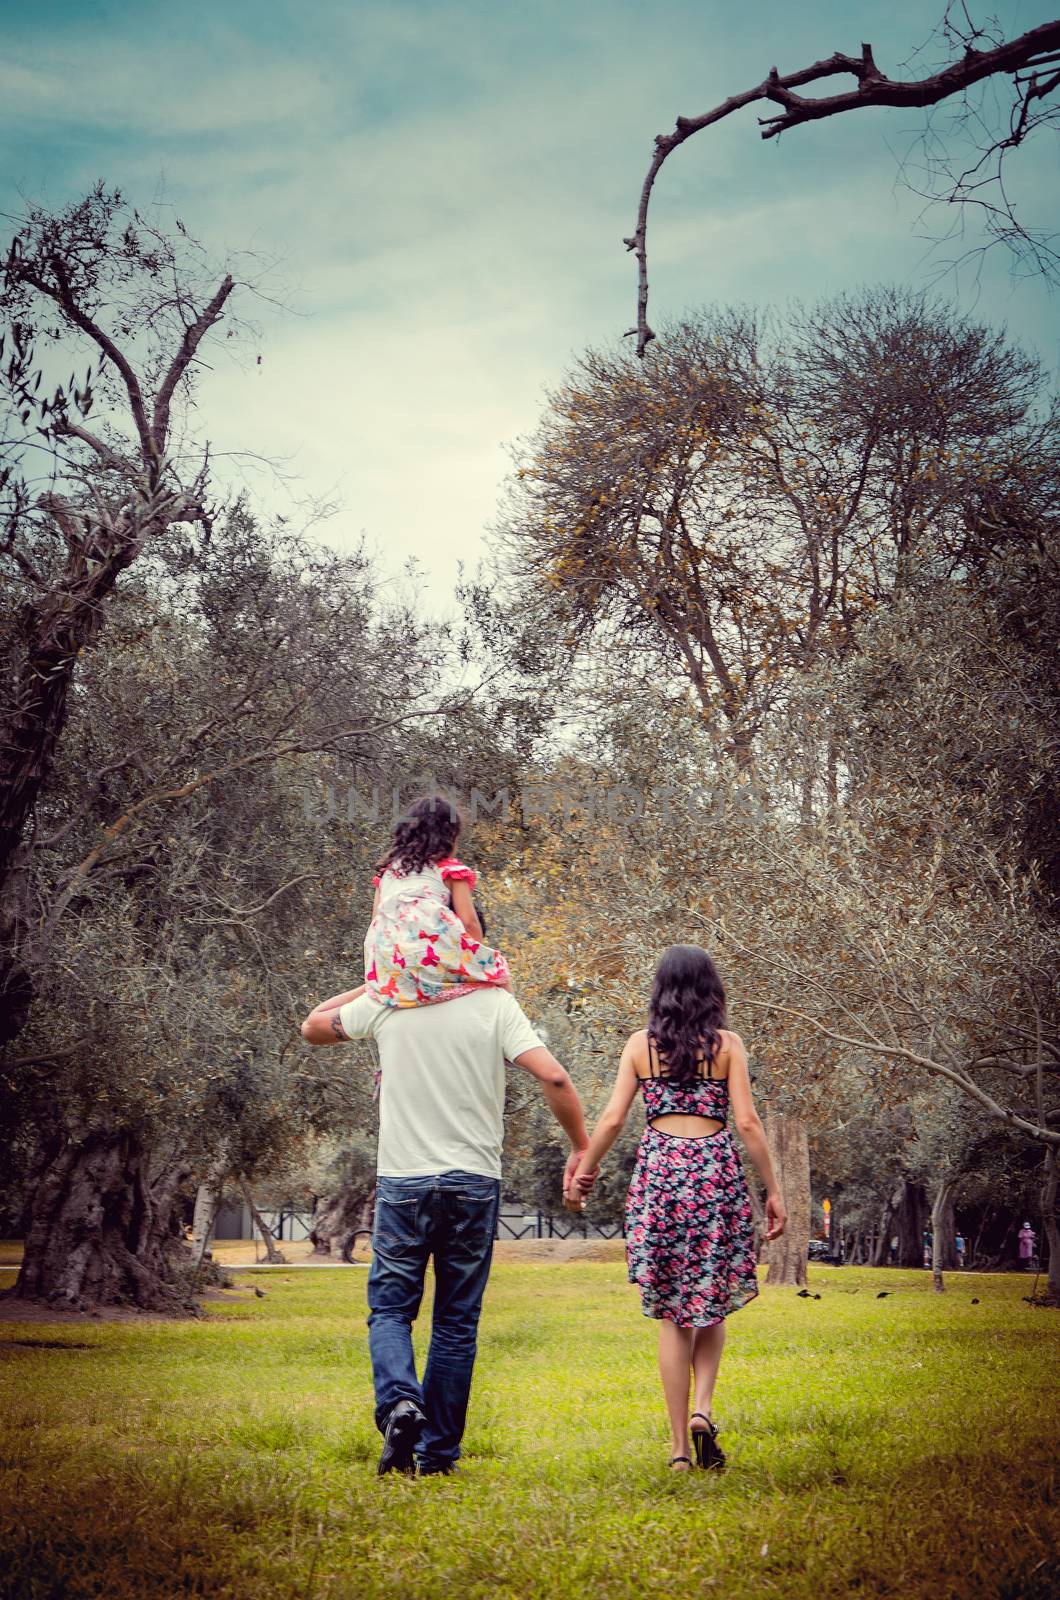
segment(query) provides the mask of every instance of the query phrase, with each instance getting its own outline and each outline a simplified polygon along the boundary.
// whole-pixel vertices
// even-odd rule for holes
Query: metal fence
[[[609,1240],[622,1237],[622,1224],[600,1225],[567,1213],[556,1216],[539,1212],[530,1213],[511,1207],[499,1213],[496,1234],[496,1239],[507,1241],[557,1239]],[[311,1212],[288,1209],[276,1211],[262,1209],[262,1215],[278,1243],[306,1240],[313,1221]],[[256,1234],[249,1209],[244,1205],[226,1207],[215,1230],[215,1238],[252,1240]]]
[[[594,1224],[569,1214],[557,1217],[541,1213],[516,1215],[502,1213],[498,1217],[496,1236],[497,1240],[554,1239],[565,1240],[569,1238],[609,1240],[623,1236],[621,1224],[607,1225]]]

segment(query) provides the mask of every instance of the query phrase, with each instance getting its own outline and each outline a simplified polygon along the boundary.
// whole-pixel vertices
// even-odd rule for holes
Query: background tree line
[[[497,527],[503,558],[461,592],[462,621],[436,621],[382,583],[363,550],[344,554],[218,488],[194,419],[195,352],[228,331],[247,286],[101,189],[57,217],[32,211],[10,247],[2,289],[4,738],[3,987],[6,1044],[0,1087],[7,1210],[28,1240],[18,1292],[71,1304],[187,1302],[195,1259],[180,1236],[198,1193],[200,1235],[223,1187],[317,1200],[324,1245],[371,1199],[372,1079],[361,1051],[305,1052],[295,1030],[308,1001],[358,979],[372,874],[388,820],[306,806],[328,783],[386,794],[420,772],[458,789],[553,785],[538,814],[477,823],[467,848],[482,872],[491,939],[511,951],[519,993],[595,1110],[604,1100],[623,1035],[641,1024],[653,962],[667,942],[701,940],[721,961],[791,1202],[792,1226],[770,1261],[780,1281],[802,1281],[815,1204],[827,1190],[851,1252],[880,1251],[895,1231],[908,1258],[930,1211],[939,1272],[951,1264],[955,1208],[980,1222],[982,1253],[1003,1255],[1010,1216],[1038,1190],[1056,1284],[1060,1037],[1057,1027],[1057,414],[1038,365],[1001,335],[920,296],[884,289],[767,317],[724,307],[687,316],[639,361],[622,348],[585,352],[515,456]],[[526,1204],[556,1209],[553,1133],[512,1083],[507,1185]],[[594,1203],[599,1218],[617,1216],[636,1132],[630,1128]]]

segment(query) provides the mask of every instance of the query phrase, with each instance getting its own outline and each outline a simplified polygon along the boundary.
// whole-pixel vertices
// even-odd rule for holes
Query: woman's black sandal
[[[698,1428],[691,1427],[690,1432],[695,1452],[697,1465],[701,1468],[718,1471],[723,1470],[726,1464],[726,1457],[717,1443],[717,1427],[704,1413],[694,1412],[691,1419],[700,1418],[706,1426]]]
[[[689,1468],[693,1467],[691,1458],[685,1455],[678,1455],[670,1458],[669,1465],[672,1470],[678,1463],[685,1463]]]

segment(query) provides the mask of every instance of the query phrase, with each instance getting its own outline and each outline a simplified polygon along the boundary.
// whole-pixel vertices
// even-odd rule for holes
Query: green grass
[[[197,1594],[255,1600],[517,1597],[762,1596],[1041,1597],[1055,1594],[1060,1527],[1057,1382],[1060,1315],[1024,1304],[1025,1279],[953,1275],[944,1297],[931,1294],[928,1274],[817,1269],[818,1302],[775,1289],[732,1318],[716,1408],[731,1466],[725,1476],[667,1473],[666,1427],[654,1367],[654,1326],[643,1319],[619,1263],[495,1267],[485,1307],[463,1475],[447,1480],[378,1479],[364,1319],[366,1272],[238,1273],[267,1296],[212,1307],[201,1322],[0,1324],[0,1596],[30,1600]]]

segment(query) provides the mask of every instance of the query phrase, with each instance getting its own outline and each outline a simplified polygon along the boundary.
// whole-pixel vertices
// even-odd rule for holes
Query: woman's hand
[[[563,1190],[565,1195],[570,1190],[582,1164],[584,1152],[583,1148],[574,1148],[571,1152],[565,1165],[563,1180]],[[587,1195],[591,1189],[600,1169],[592,1172],[585,1171],[582,1189],[583,1194]]]
[[[787,1214],[782,1195],[779,1190],[774,1190],[767,1193],[766,1202],[766,1216],[767,1230],[765,1236],[766,1243],[783,1235],[787,1219]]]
[[[584,1211],[587,1198],[593,1187],[599,1174],[599,1168],[594,1171],[576,1171],[565,1176],[563,1198],[566,1209],[579,1213]]]

